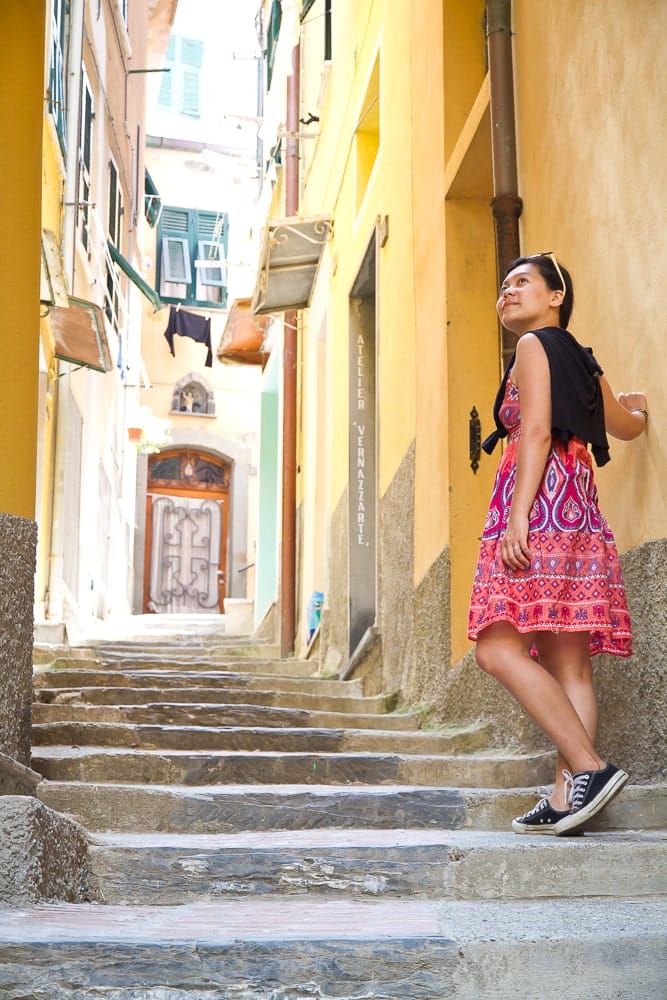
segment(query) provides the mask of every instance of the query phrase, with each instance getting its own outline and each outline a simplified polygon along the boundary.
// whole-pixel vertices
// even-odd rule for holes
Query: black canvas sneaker
[[[570,812],[556,823],[554,830],[556,835],[568,833],[581,826],[595,815],[615,797],[625,784],[629,777],[627,773],[609,763],[604,769],[578,772],[574,776]]]
[[[554,809],[546,797],[540,800],[533,808],[521,816],[516,818],[512,822],[513,831],[520,834],[537,834],[556,835],[555,827],[558,822],[569,815],[569,810],[559,811]]]

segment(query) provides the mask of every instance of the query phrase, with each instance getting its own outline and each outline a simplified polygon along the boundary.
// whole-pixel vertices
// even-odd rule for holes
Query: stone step
[[[301,830],[333,827],[339,829],[365,827],[370,829],[413,828],[508,830],[512,819],[534,805],[539,792],[536,788],[498,789],[468,789],[422,786],[233,785],[167,786],[105,783],[55,782],[44,780],[36,789],[40,799],[54,810],[71,815],[91,831],[158,831],[176,833],[233,833],[245,830]],[[622,794],[591,822],[590,830],[651,830],[667,828],[667,789],[663,786],[626,786]]]
[[[176,704],[168,702],[159,702],[155,704],[102,706],[73,704],[59,705],[34,703],[32,712],[34,724],[54,722],[88,722],[127,723],[139,725],[242,726],[306,727],[329,728],[346,727],[391,730],[419,729],[422,717],[419,713],[365,714],[258,706],[251,704]]]
[[[443,755],[380,753],[302,753],[279,751],[179,751],[53,747],[33,750],[32,768],[49,780],[100,783],[175,785],[197,786],[242,784],[339,785],[398,785],[511,788],[548,782],[552,776],[554,764],[552,754],[504,754],[498,751],[483,754]]]
[[[654,899],[496,902],[412,900],[342,901],[291,897],[160,907],[61,905],[0,912],[0,990],[4,1000],[64,1000],[68,998],[183,1000],[285,1000],[299,996],[359,1000],[372,997],[388,1000],[514,1000],[518,997],[546,997],[551,983],[559,1000],[663,1000],[665,981],[664,949],[665,903]]]
[[[345,681],[329,680],[318,677],[292,677],[222,671],[133,670],[123,671],[116,669],[106,671],[81,668],[70,669],[58,668],[57,670],[39,667],[33,673],[33,681],[36,694],[40,694],[42,689],[73,688],[105,688],[118,687],[127,688],[158,687],[164,691],[181,688],[264,690],[268,687],[275,692],[296,692],[315,693],[322,696],[363,697],[362,681],[358,679]]]
[[[80,659],[101,657],[138,656],[162,657],[174,654],[196,657],[203,657],[213,655],[241,659],[259,658],[277,660],[281,659],[280,644],[258,641],[239,641],[239,637],[214,634],[207,635],[183,635],[179,637],[155,636],[147,640],[129,639],[83,641],[64,646],[34,643],[35,656],[41,663],[56,656]],[[282,662],[291,662],[292,658],[286,658]]]
[[[396,696],[382,695],[371,697],[354,697],[299,691],[290,692],[230,687],[171,687],[167,689],[160,687],[112,687],[40,688],[35,693],[35,704],[78,705],[146,705],[163,703],[228,705],[245,704],[256,706],[300,709],[353,714],[382,714],[392,711],[396,704]]]
[[[265,727],[227,727],[138,725],[125,723],[75,723],[64,722],[32,725],[32,748],[51,746],[90,747],[96,746],[124,747],[136,749],[225,750],[308,752],[443,753],[468,753],[488,747],[492,730],[488,724],[478,723],[466,727],[445,729],[385,730],[345,728]]]
[[[217,671],[274,676],[317,678],[317,663],[305,660],[284,660],[250,657],[212,656],[209,652],[204,655],[179,653],[172,648],[161,655],[134,655],[102,656],[60,657],[35,663],[38,668],[58,671],[78,668],[99,670],[144,671],[175,671],[206,672]]]
[[[601,833],[565,838],[471,831],[325,829],[304,831],[244,833],[239,835],[99,834],[93,837],[90,854],[93,883],[100,899],[109,904],[173,905],[188,902],[217,902],[226,898],[275,894],[324,894],[329,897],[364,898],[534,899],[652,896],[667,892],[667,837],[665,833],[621,834]]]

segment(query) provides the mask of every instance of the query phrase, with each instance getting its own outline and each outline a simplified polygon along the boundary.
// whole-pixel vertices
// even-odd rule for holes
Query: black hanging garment
[[[211,328],[210,318],[202,317],[181,309],[176,309],[170,305],[170,311],[168,325],[164,335],[169,345],[171,355],[175,357],[174,344],[174,334],[188,337],[199,343],[204,344],[207,348],[206,367],[212,367]]]

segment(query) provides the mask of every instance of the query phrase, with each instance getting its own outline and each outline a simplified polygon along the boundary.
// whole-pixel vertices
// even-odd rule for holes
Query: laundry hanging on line
[[[203,344],[207,347],[207,356],[204,367],[212,367],[211,326],[210,317],[202,317],[182,309],[170,306],[169,320],[164,335],[169,345],[171,355],[175,357],[174,344],[174,334],[184,336]]]

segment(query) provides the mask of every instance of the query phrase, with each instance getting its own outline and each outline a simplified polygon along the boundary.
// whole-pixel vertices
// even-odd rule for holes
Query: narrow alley
[[[667,887],[666,802],[664,787],[631,786],[584,837],[518,837],[507,829],[512,816],[530,806],[552,767],[551,755],[504,752],[491,745],[487,724],[430,728],[422,712],[402,708],[391,693],[364,697],[362,681],[323,679],[309,660],[280,660],[273,646],[218,634],[187,634],[182,623],[178,635],[158,631],[143,639],[106,641],[67,650],[36,647],[33,766],[43,778],[36,791],[43,804],[74,819],[90,832],[87,856],[70,886],[72,902],[30,905],[48,883],[63,877],[58,858],[53,871],[28,870],[20,908],[0,911],[0,991],[5,998],[234,998],[276,1000],[297,997],[435,1000],[449,996],[511,998],[521,981],[526,996],[538,996],[544,979],[567,966],[581,997],[659,997],[662,953],[660,930],[664,905],[656,896]]]

